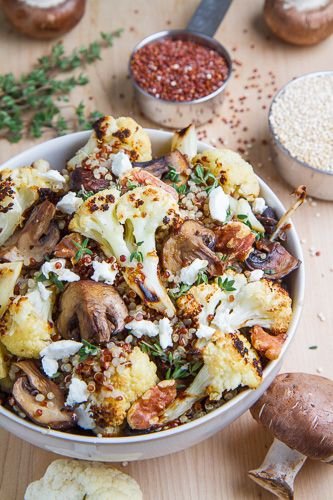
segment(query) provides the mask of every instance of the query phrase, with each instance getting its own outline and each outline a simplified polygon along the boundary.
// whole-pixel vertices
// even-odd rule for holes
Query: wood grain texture
[[[290,188],[279,179],[271,163],[268,148],[261,143],[268,138],[266,101],[257,99],[258,94],[256,90],[245,92],[244,87],[254,68],[258,69],[262,86],[269,81],[269,70],[276,74],[276,87],[280,87],[293,77],[311,71],[332,69],[332,40],[328,40],[315,47],[305,49],[288,46],[268,36],[261,18],[262,0],[235,0],[216,36],[243,65],[236,67],[236,74],[229,84],[230,96],[222,111],[222,118],[232,118],[233,112],[230,101],[244,94],[248,95],[240,129],[232,129],[223,123],[220,116],[204,128],[214,143],[221,136],[229,147],[237,147],[237,139],[244,134],[242,127],[248,127],[247,136],[256,139],[249,156],[258,174],[266,180],[284,202],[288,202]],[[271,495],[263,491],[247,478],[247,470],[259,465],[271,441],[271,436],[263,431],[247,413],[227,428],[212,438],[188,450],[163,458],[129,464],[123,468],[139,481],[147,500],[235,500],[270,499]],[[100,30],[107,31],[122,27],[126,30],[112,51],[105,52],[103,60],[87,70],[92,82],[74,95],[77,103],[83,98],[90,106],[115,115],[132,115],[144,125],[153,125],[140,116],[132,97],[131,85],[126,77],[128,57],[135,43],[146,35],[165,28],[186,26],[199,0],[153,0],[123,0],[119,2],[104,0],[89,0],[87,13],[81,24],[65,38],[66,47],[70,48],[92,41]],[[333,204],[318,201],[315,205],[308,202],[296,215],[294,221],[303,241],[307,285],[303,315],[295,339],[285,359],[283,371],[306,371],[312,373],[319,371],[332,378],[333,330],[332,301],[333,279],[332,230]],[[27,484],[43,475],[47,465],[57,457],[30,445],[0,430],[0,500],[21,500]],[[12,71],[16,74],[28,69],[38,57],[47,51],[51,44],[28,40],[13,33],[0,15],[0,73]],[[307,461],[296,482],[296,499],[308,500],[313,499],[328,500],[333,498],[333,471],[329,465]],[[33,141],[25,141],[16,145],[0,142],[0,162],[31,145]],[[309,247],[321,252],[319,256],[310,256]],[[327,320],[321,322],[317,315],[320,311]],[[308,350],[313,345],[319,346],[314,350]]]

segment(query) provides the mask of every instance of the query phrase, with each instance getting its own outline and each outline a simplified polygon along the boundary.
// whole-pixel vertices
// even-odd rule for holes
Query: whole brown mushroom
[[[275,438],[262,464],[258,469],[249,471],[250,478],[280,498],[287,499],[292,499],[294,494],[294,478],[307,458],[321,461],[333,464],[333,381],[320,376],[302,373],[285,373],[277,376],[269,388],[251,409],[252,416],[268,430],[273,433]]]
[[[264,7],[264,17],[265,21],[268,26],[276,36],[289,43],[303,46],[316,44],[328,37],[333,33],[333,0],[266,0]]]
[[[2,9],[8,20],[18,32],[33,38],[48,40],[61,36],[71,30],[81,19],[85,11],[86,0],[1,0]]]

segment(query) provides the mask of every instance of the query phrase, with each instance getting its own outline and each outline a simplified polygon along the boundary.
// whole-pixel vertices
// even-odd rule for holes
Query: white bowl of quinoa
[[[292,80],[285,85],[274,97],[269,112],[269,125],[274,161],[280,174],[291,186],[295,187],[302,183],[306,185],[308,194],[314,197],[326,200],[333,200],[333,71],[324,71],[306,74]]]
[[[296,331],[303,303],[304,277],[302,250],[294,226],[286,232],[277,225],[285,210],[278,198],[238,155],[231,154],[231,164],[222,176],[209,168],[210,155],[221,154],[202,142],[193,143],[193,129],[178,134],[139,127],[133,120],[104,117],[95,126],[94,132],[82,132],[61,137],[33,147],[5,163],[2,168],[2,179],[12,170],[28,165],[55,182],[60,180],[52,171],[57,170],[71,186],[64,191],[41,188],[38,203],[53,203],[56,207],[55,218],[59,231],[57,248],[39,263],[25,263],[9,307],[25,304],[42,291],[57,294],[50,325],[55,330],[37,355],[34,343],[26,342],[28,322],[9,335],[4,325],[13,311],[7,310],[0,321],[1,340],[10,366],[1,386],[0,424],[6,430],[35,445],[58,454],[97,461],[127,461],[153,458],[182,450],[205,439],[227,426],[251,407],[274,379]],[[109,189],[120,189],[116,215],[122,221],[128,205],[140,211],[142,204],[136,194],[155,197],[157,211],[166,206],[167,214],[155,238],[158,261],[158,278],[167,295],[151,280],[154,270],[132,284],[133,269],[145,274],[146,243],[137,240],[126,260],[126,248],[116,260],[108,257],[107,242],[99,239],[91,229],[89,217],[97,212],[104,218],[115,201]],[[99,315],[108,321],[98,329],[83,312],[84,328],[71,320],[87,301],[86,286],[91,290],[110,286],[123,303],[114,318],[114,310],[98,309]],[[182,260],[179,270],[172,258],[179,249],[172,239],[185,238],[183,224],[199,224],[203,231],[204,246],[196,247],[196,264],[186,253],[202,230],[196,226],[178,256]],[[81,237],[72,257],[59,254],[64,249],[63,238],[76,231]],[[91,179],[95,193],[87,191],[86,176],[79,179],[83,184],[76,190],[78,170],[87,159],[84,169],[99,169]],[[220,231],[240,225],[245,235],[226,248],[233,238],[224,239]],[[207,304],[199,303],[208,290],[217,298],[215,307],[203,315]],[[226,303],[237,303],[245,316],[240,319],[226,310]],[[100,374],[107,378],[107,395],[112,404],[104,406]],[[3,270],[10,260],[7,242],[0,249]],[[116,385],[128,372],[131,392]],[[141,137],[134,148],[128,147],[129,138],[139,132]],[[134,149],[143,144],[152,149],[138,157]],[[96,141],[98,156],[90,157],[92,136]],[[68,189],[81,199],[79,208],[68,196]],[[111,128],[118,142],[108,149]],[[257,297],[254,309],[248,306],[247,297]],[[110,237],[112,241],[118,226],[113,219]],[[246,172],[241,183],[234,180],[234,164],[240,178]],[[170,157],[171,141],[180,154]],[[92,381],[90,367],[94,367],[97,377]],[[219,200],[218,207],[211,202],[215,197]],[[230,151],[220,153],[230,159]],[[124,150],[132,164],[124,160]],[[58,387],[55,391],[49,389],[51,383]],[[106,264],[111,264],[104,279]],[[260,287],[265,296],[256,294]],[[47,384],[47,391],[37,380]],[[165,268],[176,265],[172,272]],[[113,276],[118,265],[118,278]],[[185,159],[187,167],[181,170]]]

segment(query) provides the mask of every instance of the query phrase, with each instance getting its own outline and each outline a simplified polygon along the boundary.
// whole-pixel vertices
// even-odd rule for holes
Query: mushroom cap
[[[286,373],[278,375],[263,395],[251,409],[252,416],[268,430],[272,432],[276,438],[297,451],[312,459],[321,460],[329,462],[333,462],[333,381],[324,377],[303,373]]]

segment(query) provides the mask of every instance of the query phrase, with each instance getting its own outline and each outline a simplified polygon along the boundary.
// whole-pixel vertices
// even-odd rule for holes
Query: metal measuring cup
[[[205,123],[213,117],[222,103],[226,86],[232,71],[232,65],[231,58],[226,48],[213,37],[228,9],[232,0],[202,0],[199,6],[185,29],[167,30],[150,35],[137,44],[131,55],[129,63],[129,72],[134,88],[136,99],[143,114],[152,121],[165,127],[176,128],[182,128],[191,123],[198,125]],[[157,98],[144,90],[137,84],[131,70],[131,62],[134,55],[140,48],[152,42],[165,39],[165,38],[191,40],[216,51],[225,59],[228,67],[228,75],[220,88],[208,95],[194,100],[181,102]]]

